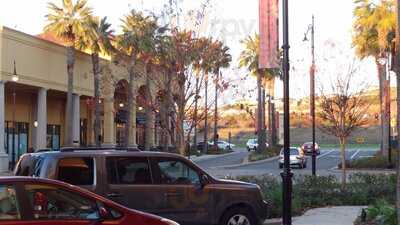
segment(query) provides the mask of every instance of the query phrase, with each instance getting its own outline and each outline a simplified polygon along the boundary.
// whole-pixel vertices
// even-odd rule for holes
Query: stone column
[[[75,146],[79,146],[80,144],[80,96],[76,94],[73,94],[73,104],[72,127],[73,130],[72,135],[73,145]]]
[[[0,81],[0,173],[2,173],[8,171],[9,164],[8,157],[8,156],[5,151],[5,142],[4,144],[5,136],[5,91],[4,86],[5,82],[4,81]]]
[[[131,110],[130,110],[131,112],[129,116],[131,117],[131,124],[128,124],[129,128],[128,147],[136,148],[137,147],[136,136],[137,129],[136,118],[137,103],[136,100],[136,92],[134,92]]]
[[[104,122],[103,126],[104,132],[104,141],[103,145],[107,147],[113,147],[116,145],[115,136],[114,132],[115,134],[114,124],[115,126],[114,119],[114,101],[113,97],[108,97],[104,99]]]
[[[45,149],[47,144],[46,140],[47,134],[47,90],[44,88],[40,88],[38,92],[37,101],[37,111],[36,116],[37,126],[35,129],[36,132],[35,137],[36,141],[35,142],[35,150]]]

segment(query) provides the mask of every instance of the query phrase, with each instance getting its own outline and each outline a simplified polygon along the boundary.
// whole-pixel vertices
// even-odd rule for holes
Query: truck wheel
[[[257,225],[256,220],[253,214],[249,209],[241,207],[237,207],[225,212],[225,213],[222,218],[220,225]]]

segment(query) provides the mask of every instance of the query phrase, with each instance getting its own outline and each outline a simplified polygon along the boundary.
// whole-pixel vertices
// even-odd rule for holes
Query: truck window
[[[94,185],[94,159],[89,157],[75,157],[73,158],[64,158],[59,160],[58,165],[58,180],[75,185]]]

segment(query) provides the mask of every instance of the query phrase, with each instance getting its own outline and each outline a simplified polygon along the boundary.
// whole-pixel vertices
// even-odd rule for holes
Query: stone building
[[[67,86],[66,53],[66,48],[55,40],[47,36],[32,36],[0,25],[0,172],[8,169],[9,162],[18,159],[23,153],[36,151],[42,149],[58,149],[64,145]],[[102,74],[102,95],[101,99],[102,111],[102,141],[104,146],[117,146],[121,144],[124,136],[127,117],[127,106],[128,74],[126,68],[117,65],[105,57],[101,59]],[[93,121],[94,123],[93,78],[91,56],[82,52],[77,52],[74,73],[74,86],[72,123],[73,129],[73,140],[76,145],[89,146],[94,144]],[[146,81],[139,66],[134,86],[136,97],[133,105],[137,120],[132,123],[129,140],[129,145],[143,145],[145,140],[144,123],[150,123],[151,128],[150,143],[155,147],[159,141],[156,122],[159,116],[153,112],[150,121],[145,121],[144,111],[146,103],[156,101],[155,97],[159,87],[153,80],[150,84],[153,99],[145,99],[142,91]],[[17,76],[13,75],[15,70]]]

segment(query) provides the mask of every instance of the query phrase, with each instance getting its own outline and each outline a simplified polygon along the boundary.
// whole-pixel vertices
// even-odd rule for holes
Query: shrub
[[[373,221],[378,225],[397,225],[396,212],[395,207],[387,203],[386,201],[380,200],[375,203],[375,204],[371,206],[366,210],[367,214],[367,220],[369,221]]]
[[[262,152],[261,153],[256,151],[251,153],[250,153],[249,157],[249,161],[257,161],[273,157],[278,156],[280,152],[281,148],[280,146],[274,146],[266,148],[266,150]]]
[[[385,169],[394,166],[389,164],[388,156],[384,156],[380,153],[379,153],[372,157],[363,158],[359,158],[355,160],[346,162],[346,167],[352,169]],[[393,150],[392,153],[392,158],[394,163],[396,163],[396,160],[393,160],[397,158],[397,151]],[[341,168],[341,163],[339,163],[338,168]]]
[[[370,205],[376,202],[377,199],[382,199],[394,205],[396,194],[395,196],[396,179],[395,175],[381,175],[355,174],[350,177],[345,190],[341,190],[341,184],[335,176],[301,176],[294,178],[293,187],[292,211],[294,215],[299,215],[307,209],[328,206],[357,205]],[[264,198],[271,201],[272,205],[270,213],[271,217],[280,217],[282,210],[282,188],[280,179],[267,175],[258,177],[250,176],[239,177],[238,179],[242,181],[259,184]]]

